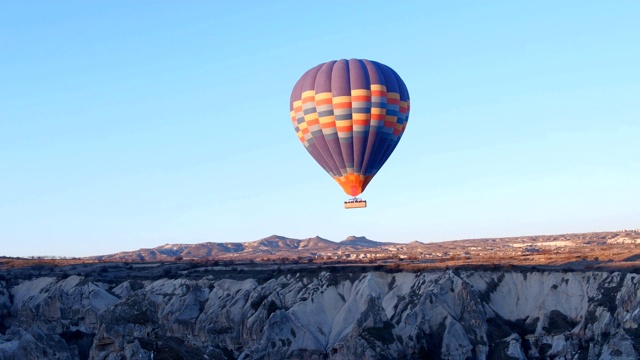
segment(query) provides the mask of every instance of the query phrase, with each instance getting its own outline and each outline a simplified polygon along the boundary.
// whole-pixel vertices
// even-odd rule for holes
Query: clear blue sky
[[[377,241],[436,241],[471,238],[640,228],[640,1],[329,1],[317,2],[283,1],[212,2],[198,1],[5,1],[0,3],[0,255],[94,255],[174,243],[251,241],[273,234],[302,238],[318,235],[338,242],[350,235],[364,235]],[[408,127],[395,152],[363,194],[370,206],[363,210],[344,210],[341,202],[348,198],[337,184],[316,164],[296,138],[289,116],[289,98],[292,87],[305,70],[320,63],[339,58],[366,58],[394,67],[407,84],[412,100]]]

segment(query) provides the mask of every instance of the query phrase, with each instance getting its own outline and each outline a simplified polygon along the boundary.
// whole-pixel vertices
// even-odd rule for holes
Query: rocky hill
[[[391,243],[383,243],[367,239],[364,235],[360,237],[350,236],[340,242],[334,242],[317,236],[304,239],[295,239],[277,235],[273,235],[255,241],[240,243],[216,243],[212,242],[193,244],[167,244],[153,248],[92,257],[93,259],[115,261],[134,261],[138,260],[155,261],[163,261],[172,260],[177,257],[188,260],[213,258],[218,259],[256,259],[289,256],[315,256],[319,254],[330,254],[348,251],[354,251],[378,248],[385,245],[400,245]]]
[[[386,267],[285,265],[276,267],[255,264],[231,267],[223,266],[208,267],[182,263],[113,263],[74,265],[61,268],[45,267],[4,270],[0,279],[0,359],[373,359],[637,359],[640,353],[640,275],[632,271],[576,271],[457,269],[411,271]]]

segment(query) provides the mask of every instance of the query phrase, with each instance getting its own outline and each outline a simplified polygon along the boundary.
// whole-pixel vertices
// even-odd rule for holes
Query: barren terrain
[[[640,230],[619,230],[621,231],[461,240],[429,243],[415,241],[410,243],[377,242],[363,237],[352,236],[338,243],[318,237],[299,240],[274,235],[252,242],[232,243],[167,244],[155,248],[80,258],[16,258],[0,257],[0,269],[31,267],[46,273],[53,269],[71,274],[108,268],[136,269],[144,273],[157,272],[157,267],[173,269],[191,269],[197,267],[211,267],[253,270],[284,268],[299,268],[314,264],[319,266],[358,265],[368,268],[374,266],[412,270],[473,267],[478,268],[538,267],[549,269],[597,270],[640,270]]]

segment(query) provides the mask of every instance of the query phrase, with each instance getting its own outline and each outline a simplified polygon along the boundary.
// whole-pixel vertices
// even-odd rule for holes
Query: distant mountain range
[[[186,260],[265,260],[314,258],[328,260],[381,259],[392,257],[420,260],[431,260],[455,257],[468,259],[492,256],[527,258],[539,253],[540,258],[549,258],[548,251],[553,248],[553,252],[574,255],[598,252],[597,248],[616,246],[626,252],[632,252],[636,244],[640,244],[640,230],[623,230],[615,232],[599,232],[574,234],[527,236],[522,237],[478,239],[425,243],[415,241],[408,243],[378,242],[362,236],[350,236],[338,243],[318,236],[304,239],[297,239],[276,235],[272,235],[255,241],[240,243],[227,242],[223,243],[211,242],[192,244],[166,244],[158,247],[90,257],[89,259],[104,261],[161,261]]]
[[[161,261],[174,260],[179,257],[186,260],[191,259],[205,259],[209,258],[222,259],[246,259],[279,256],[315,256],[320,253],[325,254],[340,252],[355,252],[369,249],[388,248],[392,250],[412,245],[406,244],[400,244],[370,240],[363,236],[350,236],[338,243],[318,236],[304,239],[295,239],[277,235],[272,235],[252,242],[236,243],[229,242],[223,243],[209,242],[193,244],[167,244],[153,248],[90,257],[93,259],[100,260],[125,261],[139,260],[152,261]]]

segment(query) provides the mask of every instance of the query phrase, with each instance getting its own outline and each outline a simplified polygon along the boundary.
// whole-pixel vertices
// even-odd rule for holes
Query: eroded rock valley
[[[292,271],[281,271],[270,277],[217,276],[209,272],[198,278],[177,276],[142,279],[107,280],[89,275],[39,276],[24,279],[8,278],[0,282],[0,359],[321,359],[636,359],[640,350],[640,330],[639,275],[631,272],[587,272],[482,270],[444,270],[417,272],[351,271],[347,266],[339,271],[321,270],[314,274]]]

